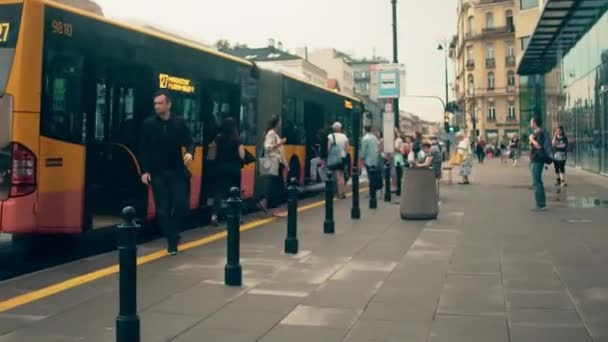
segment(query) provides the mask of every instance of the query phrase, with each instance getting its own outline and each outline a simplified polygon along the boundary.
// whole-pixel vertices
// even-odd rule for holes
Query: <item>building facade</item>
[[[452,41],[450,54],[454,64],[455,75],[454,92],[457,104],[465,115],[457,124],[471,133],[474,138],[481,136],[488,142],[497,143],[505,140],[514,133],[520,133],[520,116],[521,108],[519,96],[519,78],[516,71],[517,58],[523,52],[524,46],[517,36],[524,36],[527,29],[531,31],[538,14],[538,3],[534,12],[521,14],[522,3],[525,8],[531,0],[460,0],[458,8],[457,34]]]
[[[375,58],[371,59],[367,59],[351,60],[350,64],[353,69],[354,75],[354,92],[357,94],[369,97],[371,94],[371,88],[372,82],[371,75],[372,71],[371,68],[373,65],[384,64],[389,63],[389,61],[381,58]]]
[[[552,0],[546,0],[542,12],[529,39],[528,44],[518,67],[518,73],[527,80],[528,91],[521,95],[522,99],[531,103],[530,117],[536,117],[544,121],[548,131],[553,132],[557,126],[563,126],[569,139],[568,158],[569,163],[594,172],[608,174],[608,1],[582,0],[568,3]]]
[[[313,64],[323,69],[327,72],[328,78],[336,80],[341,91],[346,94],[352,96],[355,94],[354,89],[354,74],[353,69],[350,64],[350,56],[331,48],[329,49],[324,49],[307,52],[305,56],[300,55],[302,49],[297,50],[299,55]]]
[[[373,124],[381,127],[383,107],[379,102],[372,99],[371,94],[372,79],[371,78],[371,67],[374,65],[388,63],[388,60],[375,57],[371,59],[351,59],[350,64],[353,70],[354,80],[354,91],[357,96],[361,98],[367,111],[371,113],[373,119],[372,120]]]

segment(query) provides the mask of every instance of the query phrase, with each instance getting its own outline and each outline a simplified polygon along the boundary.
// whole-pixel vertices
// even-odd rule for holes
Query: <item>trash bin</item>
[[[400,214],[402,219],[407,220],[421,220],[436,219],[439,211],[438,202],[438,195],[435,171],[430,168],[409,168],[405,170],[402,183],[402,190],[400,206]]]

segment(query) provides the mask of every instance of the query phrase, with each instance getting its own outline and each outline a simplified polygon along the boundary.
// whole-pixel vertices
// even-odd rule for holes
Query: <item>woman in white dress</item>
[[[460,156],[461,162],[459,168],[459,173],[463,180],[458,184],[470,184],[469,177],[472,172],[472,152],[469,140],[463,132],[459,132],[456,136],[458,143],[457,148],[457,152]]]

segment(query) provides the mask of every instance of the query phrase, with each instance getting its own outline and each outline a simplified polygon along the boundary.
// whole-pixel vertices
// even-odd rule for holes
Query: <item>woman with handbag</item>
[[[556,131],[553,138],[552,143],[554,149],[554,153],[553,158],[555,171],[557,179],[556,186],[560,186],[564,187],[568,186],[565,180],[565,168],[567,153],[568,140],[565,135],[563,126],[559,126]]]
[[[281,120],[279,116],[273,115],[268,123],[263,146],[263,155],[260,159],[259,168],[261,177],[263,175],[263,188],[258,207],[267,213],[268,208],[276,206],[285,196],[286,191],[283,176],[286,165],[284,154],[284,146],[287,140],[279,136],[278,132],[281,126]],[[284,216],[274,212],[273,216]]]
[[[221,202],[227,198],[232,187],[240,187],[241,183],[241,170],[245,157],[245,149],[241,142],[234,118],[227,117],[222,121],[221,130],[214,140],[215,151],[213,151],[212,156],[214,163],[216,177],[215,180],[213,210],[211,220],[212,225],[218,225],[218,218]]]

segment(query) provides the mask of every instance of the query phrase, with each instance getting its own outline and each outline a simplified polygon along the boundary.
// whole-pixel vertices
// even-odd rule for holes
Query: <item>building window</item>
[[[488,73],[488,89],[494,89],[495,87],[495,77],[493,72],[489,72],[491,73]]]
[[[506,53],[507,51],[507,57],[514,57],[515,55],[515,51],[514,42],[512,41],[508,41],[507,44]]]
[[[486,19],[486,28],[490,29],[494,27],[494,23],[493,14],[494,13],[488,12],[485,17]]]
[[[473,16],[469,16],[468,19],[468,31],[467,31],[469,35],[472,35],[474,31],[474,18]]]
[[[516,118],[515,109],[515,103],[511,101],[508,104],[508,106],[507,119],[512,120],[513,120]]]
[[[514,27],[513,16],[513,11],[509,9],[509,10],[506,11],[506,23],[507,29],[511,32],[513,32]]]
[[[521,39],[521,48],[523,52],[527,47],[530,41],[530,36],[525,36],[519,39]]]
[[[467,61],[472,61],[474,59],[473,52],[473,46],[467,46]]]
[[[488,43],[486,46],[486,58],[489,59],[493,59],[494,57],[494,47],[493,43]]]
[[[531,8],[538,7],[538,0],[520,0],[521,9],[523,10]]]
[[[496,118],[496,111],[495,104],[492,102],[489,103],[489,104],[487,116],[488,120],[495,120]]]
[[[472,74],[469,74],[468,77],[467,81],[468,85],[468,91],[470,95],[474,94],[474,79]]]
[[[507,84],[510,88],[511,87],[515,86],[515,74],[513,70],[509,70],[507,74]]]

